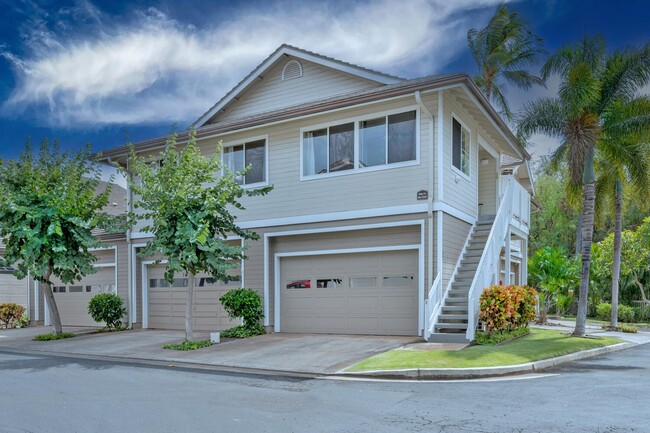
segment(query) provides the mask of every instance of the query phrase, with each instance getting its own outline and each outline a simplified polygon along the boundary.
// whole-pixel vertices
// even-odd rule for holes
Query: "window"
[[[309,279],[301,279],[299,280],[295,280],[291,281],[286,284],[286,289],[300,289],[311,288],[311,280]]]
[[[317,288],[338,288],[342,287],[342,279],[340,278],[328,278],[326,279],[317,279]]]
[[[386,287],[414,287],[414,276],[383,276],[383,286]]]
[[[303,163],[303,176],[312,176],[340,171],[359,170],[369,167],[376,167],[417,160],[417,145],[416,110],[403,113],[393,114],[376,118],[322,128],[304,132],[302,137]]]
[[[377,287],[377,277],[353,277],[349,279],[349,288],[373,288]]]
[[[83,286],[70,286],[69,288],[69,292],[72,293],[81,293],[83,290]]]
[[[65,293],[66,291],[66,286],[53,286],[52,289],[53,293]]]
[[[452,165],[466,175],[469,176],[470,172],[470,135],[468,130],[464,127],[455,119],[453,119],[452,131],[453,135],[452,154]]]
[[[262,183],[266,182],[266,139],[261,139],[233,146],[225,147],[223,151],[224,161],[224,167],[234,173],[238,173],[250,165],[250,168],[245,175],[235,175],[235,181],[241,185],[249,185]]]
[[[354,167],[354,123],[349,123],[303,133],[303,175],[309,175],[320,174],[353,169]]]

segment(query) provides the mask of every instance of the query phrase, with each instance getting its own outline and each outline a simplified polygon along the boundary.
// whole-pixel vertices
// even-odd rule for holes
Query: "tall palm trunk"
[[[185,332],[187,340],[193,340],[192,317],[193,295],[195,284],[195,274],[191,273],[187,275],[189,280],[188,282],[187,295],[186,301],[185,316]]]
[[[611,319],[610,324],[610,328],[616,328],[618,324],[618,304],[619,288],[621,249],[622,215],[622,182],[620,178],[616,180],[615,195],[615,220],[613,254],[612,279]]]
[[[586,329],[586,323],[588,300],[588,296],[590,277],[590,268],[591,250],[594,224],[595,190],[594,155],[594,148],[592,147],[588,152],[585,164],[583,179],[583,206],[581,260],[582,264],[581,271],[581,278],[576,325],[573,334],[575,336],[584,336]]]
[[[54,334],[59,336],[62,332],[62,326],[60,316],[56,302],[53,295],[50,279],[53,270],[51,264],[49,268],[43,278],[46,281],[43,286],[44,288],[44,295],[49,309],[50,315],[50,319]]]

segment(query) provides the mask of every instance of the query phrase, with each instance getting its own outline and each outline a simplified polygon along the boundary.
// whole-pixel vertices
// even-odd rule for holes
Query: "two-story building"
[[[483,288],[492,283],[526,282],[526,255],[532,181],[528,167],[529,155],[467,74],[432,76],[407,80],[283,44],[192,125],[204,155],[217,153],[221,142],[224,167],[236,171],[250,164],[252,168],[238,180],[244,187],[275,186],[269,196],[244,198],[245,211],[236,211],[238,225],[257,231],[261,240],[248,243],[247,258],[236,271],[241,280],[227,284],[199,275],[194,314],[196,330],[216,330],[232,326],[219,306],[218,296],[233,287],[251,287],[264,298],[265,324],[275,332],[408,335],[440,340],[473,339],[478,313],[478,297]],[[136,227],[126,236],[127,268],[118,268],[118,292],[128,300],[131,324],[145,328],[183,329],[186,278],[180,275],[172,285],[163,281],[163,267],[137,255],[149,235]],[[166,145],[163,137],[134,144],[137,153],[155,158]],[[122,147],[103,152],[104,158],[126,165],[128,148]],[[178,135],[181,144],[188,139],[189,130]]]

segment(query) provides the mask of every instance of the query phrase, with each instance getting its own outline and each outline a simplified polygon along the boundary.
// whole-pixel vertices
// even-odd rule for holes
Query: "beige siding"
[[[270,69],[262,79],[258,81],[243,95],[221,114],[216,118],[214,123],[240,118],[278,109],[354,92],[361,90],[379,86],[376,82],[332,69],[304,60],[299,60],[303,68],[303,77],[282,81],[282,72],[285,65],[292,57],[281,59],[276,66]]]
[[[474,121],[456,101],[452,96],[445,94],[443,105],[444,109],[444,154],[443,169],[444,201],[452,206],[473,217],[477,217],[478,189],[478,148],[477,139],[478,127]],[[470,173],[469,178],[459,173],[452,165],[452,114],[470,130]]]
[[[443,219],[443,287],[446,287],[453,273],[468,235],[472,227],[471,225],[454,217],[444,214]]]
[[[416,199],[417,190],[428,189],[428,175],[427,165],[430,142],[428,116],[420,115],[420,164],[403,167],[397,167],[300,181],[300,129],[331,123],[346,123],[352,118],[375,116],[390,110],[405,111],[416,108],[414,97],[410,96],[400,100],[367,106],[290,122],[202,141],[200,145],[206,154],[213,154],[219,138],[225,143],[236,143],[250,138],[268,134],[269,144],[269,182],[275,187],[267,197],[244,198],[242,202],[248,210],[235,212],[238,222],[349,211],[427,203]]]
[[[479,185],[479,204],[483,204],[479,208],[482,215],[495,215],[497,210],[496,202],[497,200],[497,161],[488,153],[480,149],[479,156]],[[487,161],[487,165],[482,163],[483,159]]]
[[[28,287],[27,289],[28,280],[26,279],[18,280],[12,273],[2,273],[0,276],[0,304],[5,303],[15,303],[27,308],[28,300]]]

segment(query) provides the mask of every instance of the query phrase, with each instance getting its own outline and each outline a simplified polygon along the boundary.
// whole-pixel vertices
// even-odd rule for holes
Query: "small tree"
[[[71,283],[96,272],[93,263],[98,259],[89,249],[101,247],[101,243],[91,232],[96,229],[111,230],[124,220],[118,217],[112,217],[101,210],[108,204],[112,179],[103,192],[96,193],[100,183],[101,169],[89,161],[90,146],[76,153],[62,152],[56,142],[52,146],[44,139],[36,156],[29,145],[17,161],[0,162],[0,236],[5,245],[4,261],[15,268],[14,275],[21,280],[28,274],[41,283],[49,307],[54,334],[58,335],[63,331],[57,306],[52,292],[51,277],[55,276],[65,283]]]
[[[257,233],[240,228],[235,222],[235,217],[231,213],[232,208],[244,210],[240,200],[243,196],[256,196],[268,194],[272,187],[245,189],[235,181],[235,177],[244,174],[246,170],[238,173],[226,172],[221,176],[220,145],[215,155],[209,158],[202,156],[197,146],[194,132],[191,132],[189,142],[182,150],[177,147],[175,133],[169,136],[164,151],[160,153],[161,165],[153,164],[131,152],[129,167],[135,180],[131,180],[131,187],[140,200],[134,205],[142,210],[141,218],[150,223],[141,230],[151,233],[155,238],[148,241],[141,254],[145,256],[163,255],[167,259],[165,278],[171,284],[176,273],[184,273],[189,279],[186,298],[185,321],[186,339],[192,340],[192,305],[196,273],[205,272],[219,280],[234,280],[227,271],[235,266],[231,261],[240,260],[244,257],[243,249],[227,244],[226,239],[231,234],[246,239],[258,239]]]

